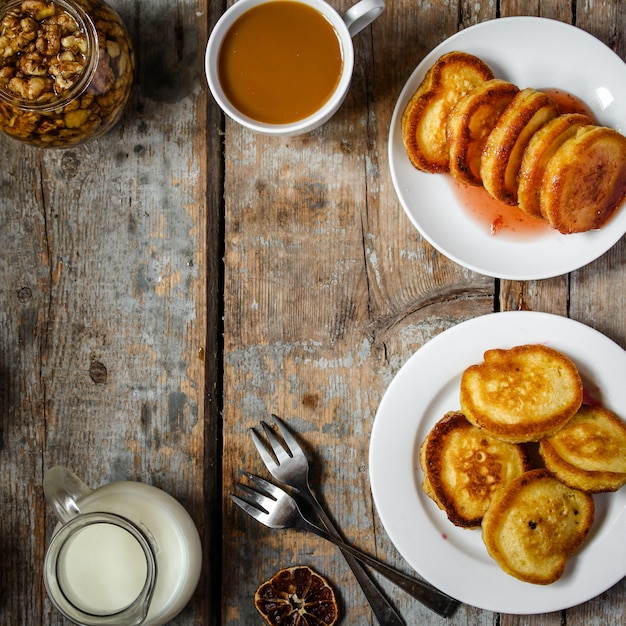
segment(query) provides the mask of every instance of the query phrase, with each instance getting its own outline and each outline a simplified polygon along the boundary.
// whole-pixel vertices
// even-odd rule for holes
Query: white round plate
[[[369,472],[374,501],[381,521],[392,542],[410,565],[431,584],[467,604],[491,611],[513,614],[535,614],[561,610],[584,602],[602,593],[626,575],[626,489],[594,496],[596,511],[594,525],[584,544],[568,562],[564,575],[552,585],[542,586],[522,582],[504,572],[487,553],[479,529],[469,530],[454,526],[421,488],[423,476],[419,463],[419,447],[433,426],[446,412],[459,409],[459,384],[465,367],[482,361],[484,351],[491,348],[507,348],[527,343],[543,343],[568,355],[578,366],[586,392],[623,418],[626,410],[626,386],[624,382],[626,351],[600,333],[571,319],[542,313],[517,311],[486,315],[457,325],[437,336],[414,354],[399,371],[384,394],[374,422],[370,443]]]
[[[401,121],[403,111],[429,69],[442,54],[457,50],[473,54],[484,60],[499,78],[506,79],[520,87],[553,88],[571,93],[588,105],[599,122],[626,135],[626,64],[606,45],[586,32],[568,24],[539,17],[512,17],[497,19],[472,26],[450,37],[426,56],[412,74],[401,92],[392,117],[389,138],[389,163],[394,187],[401,203],[410,220],[426,240],[447,257],[468,268],[493,277],[520,280],[542,279],[570,272],[596,259],[614,245],[626,231],[626,210],[623,206],[603,228],[585,233],[562,235],[551,228],[544,233],[522,237],[508,236],[504,230],[493,236],[487,226],[462,207],[454,190],[451,175],[423,173],[411,165],[402,142]]]

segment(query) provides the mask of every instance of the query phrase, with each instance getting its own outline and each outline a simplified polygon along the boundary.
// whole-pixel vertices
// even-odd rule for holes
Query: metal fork
[[[340,535],[324,509],[315,496],[309,484],[309,462],[303,450],[282,421],[277,416],[272,415],[285,445],[281,442],[272,429],[264,420],[260,422],[274,455],[270,453],[264,442],[254,429],[250,430],[251,437],[266,467],[273,477],[294,489],[317,515],[320,520],[330,534],[340,539]],[[406,626],[405,622],[378,587],[370,574],[358,560],[348,552],[341,551],[370,605],[372,611],[381,626]]]
[[[426,606],[440,615],[448,618],[456,609],[459,602],[423,581],[412,578],[390,567],[356,548],[347,544],[311,522],[303,515],[294,499],[282,489],[255,475],[244,473],[256,490],[243,483],[239,483],[239,487],[247,495],[247,500],[231,494],[231,499],[248,514],[264,525],[274,529],[296,528],[309,531],[329,541],[374,569]]]

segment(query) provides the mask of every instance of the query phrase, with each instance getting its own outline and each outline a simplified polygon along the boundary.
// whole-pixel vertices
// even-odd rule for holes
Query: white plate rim
[[[469,27],[451,36],[436,47],[420,62],[404,85],[394,108],[389,130],[388,155],[391,177],[398,198],[410,222],[430,244],[447,257],[466,268],[495,278],[529,280],[549,278],[573,271],[597,259],[619,241],[626,231],[626,210],[623,206],[602,229],[585,233],[564,235],[552,230],[541,236],[525,238],[489,234],[484,226],[460,207],[448,175],[428,174],[417,170],[410,164],[402,143],[401,120],[403,110],[429,68],[443,54],[457,49],[481,56],[493,69],[496,75],[522,86],[561,88],[576,95],[588,104],[600,123],[626,133],[626,109],[618,104],[626,99],[626,63],[604,43],[578,27],[552,19],[532,16],[517,16],[492,19]],[[531,67],[537,82],[524,73]]]
[[[626,389],[620,372],[626,371],[626,352],[616,343],[590,327],[566,317],[530,311],[515,311],[488,314],[457,324],[428,342],[407,360],[395,376],[383,396],[373,424],[369,453],[369,474],[373,498],[380,519],[391,541],[409,564],[424,578],[443,591],[467,604],[491,611],[512,614],[538,614],[570,608],[601,594],[626,575],[626,488],[615,493],[595,495],[596,520],[586,543],[569,562],[563,577],[551,585],[543,586],[524,583],[504,573],[486,552],[479,530],[465,530],[453,526],[421,489],[422,474],[417,456],[419,445],[432,426],[448,410],[458,410],[458,383],[464,367],[482,360],[484,350],[495,347],[509,347],[525,343],[546,343],[570,356],[577,363],[587,389],[595,383],[600,387],[602,404],[619,414],[626,410]]]

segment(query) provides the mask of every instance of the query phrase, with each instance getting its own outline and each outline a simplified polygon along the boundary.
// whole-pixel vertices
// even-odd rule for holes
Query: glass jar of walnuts
[[[8,0],[0,10],[0,129],[15,139],[40,147],[71,147],[102,135],[117,123],[129,98],[134,78],[134,56],[128,33],[116,12],[101,0]]]

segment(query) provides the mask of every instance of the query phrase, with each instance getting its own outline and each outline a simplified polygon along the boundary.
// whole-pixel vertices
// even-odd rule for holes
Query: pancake
[[[584,232],[603,226],[623,200],[626,193],[626,138],[615,130],[600,126],[583,126],[557,149],[546,164],[540,190],[540,206],[542,215],[555,229],[564,234]]]
[[[483,363],[470,366],[461,374],[460,399],[461,411],[472,424],[494,437],[514,443],[536,441],[555,432],[571,419],[581,406],[583,393],[582,381],[574,363],[561,353],[542,344],[529,344],[507,349],[496,349],[485,351]]]
[[[617,415],[602,407],[583,405],[574,417],[558,432],[540,442],[539,450],[546,466],[557,478],[569,486],[591,493],[608,492],[616,491],[626,483],[626,424]]]
[[[593,524],[595,513],[593,497],[581,491],[568,487],[555,478],[545,468],[527,472],[496,493],[484,516],[482,524],[482,537],[489,553],[505,572],[525,582],[543,585],[551,584],[562,576],[568,559],[582,544]]]
[[[447,122],[447,137],[450,158],[449,163],[450,173],[462,183],[478,186],[483,184],[480,175],[481,156],[487,137],[495,126],[502,113],[519,91],[518,87],[509,82],[497,78],[484,82],[473,89],[459,101],[449,114]]]
[[[449,412],[434,426],[420,448],[420,463],[424,472],[423,490],[447,515],[450,521],[457,526],[467,528],[476,528],[480,526],[483,515],[496,491],[530,468],[528,456],[522,446],[503,442],[489,436],[469,423],[461,412]]]
[[[518,187],[517,196],[518,206],[526,213],[535,217],[543,217],[540,206],[540,193],[541,183],[546,164],[555,151],[581,127],[592,123],[588,116],[576,113],[562,114],[548,122],[532,136],[523,154],[518,176]]]
[[[402,117],[402,139],[409,158],[414,167],[426,172],[436,173],[449,172],[449,152],[446,136],[447,117],[454,106],[465,94],[484,81],[493,79],[493,73],[486,63],[477,57],[467,53],[455,51],[441,56],[427,72],[422,82],[407,104]]]
[[[524,152],[532,136],[545,124],[558,115],[558,107],[554,99],[545,93],[528,88],[520,91],[503,113],[487,139],[481,158],[480,176],[484,187],[492,197],[511,205],[517,205],[517,178]]]

